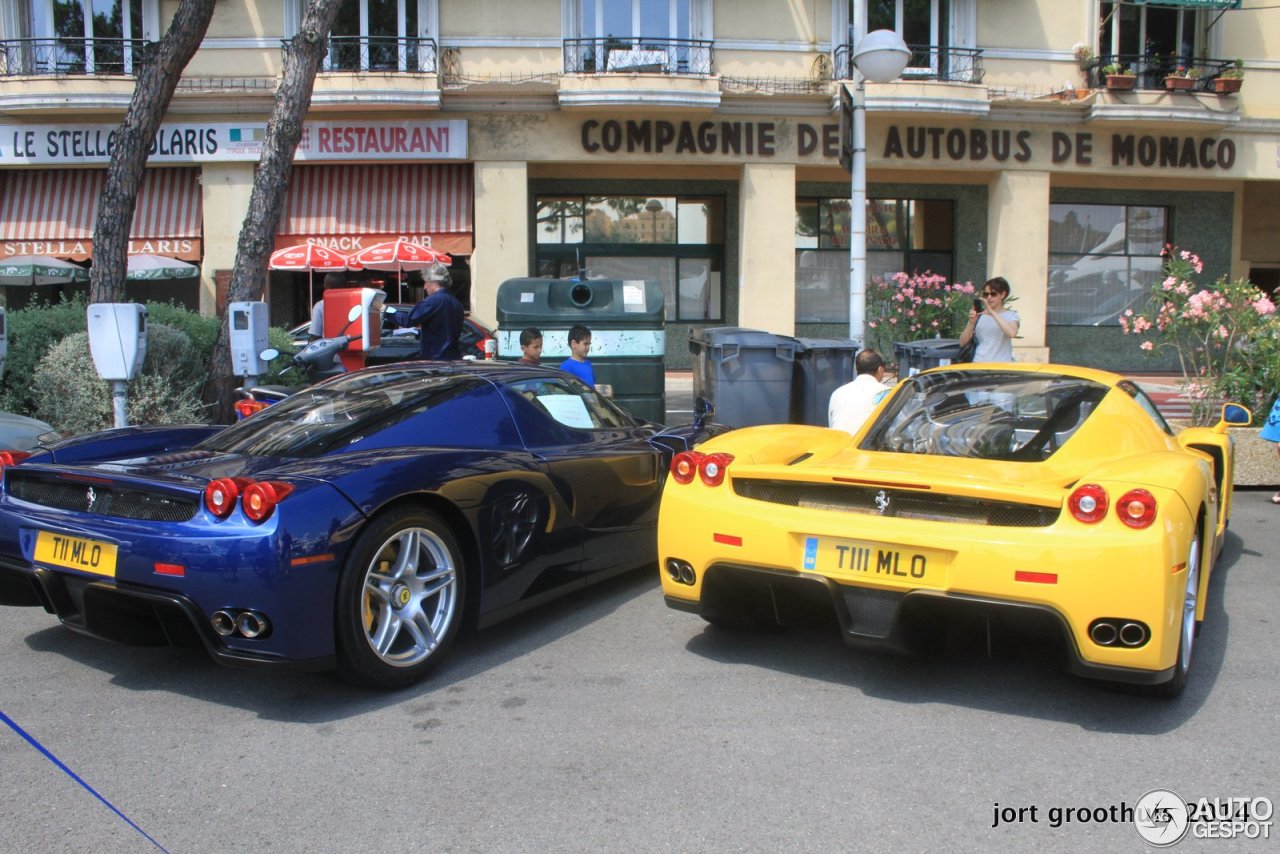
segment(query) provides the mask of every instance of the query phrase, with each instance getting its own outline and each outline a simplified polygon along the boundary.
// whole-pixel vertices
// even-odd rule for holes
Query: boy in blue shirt
[[[593,366],[587,358],[591,345],[591,332],[586,326],[578,324],[571,327],[568,333],[568,340],[571,356],[562,363],[559,368],[574,375],[590,387],[594,388],[595,384]]]

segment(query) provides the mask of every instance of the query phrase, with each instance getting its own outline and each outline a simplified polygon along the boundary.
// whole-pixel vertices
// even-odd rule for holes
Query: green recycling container
[[[659,283],[643,280],[518,278],[502,282],[497,293],[498,358],[513,360],[520,358],[519,336],[524,327],[537,327],[543,334],[542,364],[556,367],[570,356],[567,335],[571,326],[582,323],[592,331],[592,346],[588,357],[592,364],[597,385],[611,388],[613,401],[636,417],[659,423],[665,419],[664,316],[664,294]]]

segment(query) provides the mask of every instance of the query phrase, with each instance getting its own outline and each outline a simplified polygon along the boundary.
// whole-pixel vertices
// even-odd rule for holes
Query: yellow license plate
[[[34,557],[35,562],[73,569],[114,578],[116,572],[117,546],[109,543],[45,531],[41,531],[38,535]]]
[[[949,557],[947,552],[929,549],[905,548],[875,542],[826,537],[807,536],[803,541],[803,569],[836,578],[913,587],[944,587]]]

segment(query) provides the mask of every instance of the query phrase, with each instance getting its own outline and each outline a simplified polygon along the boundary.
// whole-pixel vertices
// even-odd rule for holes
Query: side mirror
[[[700,428],[714,416],[715,411],[714,406],[708,398],[703,397],[699,397],[695,400],[694,407],[694,426]]]
[[[268,348],[260,352],[260,358],[264,361],[272,361],[280,355],[279,351],[273,348]]]
[[[1238,404],[1232,403],[1226,403],[1222,405],[1221,416],[1221,420],[1228,425],[1243,426],[1249,425],[1252,421],[1252,412],[1247,408]]]

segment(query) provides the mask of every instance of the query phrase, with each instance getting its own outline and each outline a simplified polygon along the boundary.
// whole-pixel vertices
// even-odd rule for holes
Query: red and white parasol
[[[282,248],[272,253],[269,260],[269,269],[275,270],[299,272],[342,272],[352,269],[360,269],[359,264],[353,264],[347,255],[319,244],[308,243]]]
[[[268,268],[272,270],[296,272],[305,272],[309,274],[309,302],[315,302],[314,281],[314,273],[319,272],[323,273],[344,272],[348,270],[359,270],[360,266],[352,261],[346,254],[315,243],[307,243],[279,249],[270,255]]]
[[[395,241],[384,242],[367,247],[350,255],[351,260],[365,269],[397,272],[397,287],[402,286],[401,275],[404,271],[421,270],[437,264],[450,265],[453,259],[446,253],[401,238]],[[401,301],[402,294],[397,293],[397,301]]]

